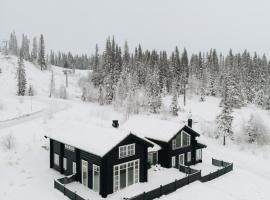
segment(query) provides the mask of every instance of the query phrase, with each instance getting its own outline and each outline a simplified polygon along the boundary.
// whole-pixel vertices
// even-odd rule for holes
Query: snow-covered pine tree
[[[205,95],[206,97],[205,92],[205,91],[204,87],[201,87],[200,90],[200,96],[199,100],[202,102],[206,101],[205,100]]]
[[[30,46],[30,41],[27,36],[28,35],[23,34],[22,37],[22,42],[21,49],[23,53],[23,56],[25,60],[30,60],[30,49],[29,44]]]
[[[10,34],[9,44],[8,51],[8,52],[13,55],[18,55],[18,47],[16,35],[14,31]]]
[[[265,108],[266,110],[270,110],[270,94],[266,96],[265,101]]]
[[[17,75],[17,95],[20,96],[25,96],[26,90],[26,83],[27,85],[26,79],[25,68],[23,58],[23,52],[24,51],[20,50],[20,55],[18,59],[18,64],[17,73],[16,77]]]
[[[105,98],[104,89],[102,85],[100,85],[99,88],[98,97],[98,101],[99,105],[104,105],[105,101]]]
[[[262,145],[269,144],[270,140],[270,138],[268,135],[268,131],[265,125],[262,120],[259,116],[254,116],[252,113],[246,125],[243,130],[246,135],[247,141],[249,143],[257,144],[258,145]]]
[[[39,45],[38,58],[38,63],[40,67],[41,71],[44,70],[46,70],[46,66],[45,53],[45,47],[43,34],[41,34]]]
[[[227,144],[226,143],[226,137],[231,137],[229,138],[233,139],[232,122],[233,121],[232,110],[231,106],[228,102],[228,97],[227,99],[228,91],[228,87],[227,83],[224,84],[226,84],[225,88],[224,97],[224,101],[222,111],[220,115],[218,115],[216,119],[217,123],[217,133],[216,138],[223,137],[223,145]]]
[[[36,63],[38,55],[38,51],[37,38],[35,37],[34,36],[33,41],[31,55],[31,61],[34,63]]]
[[[172,99],[170,107],[170,113],[174,116],[178,116],[178,100],[177,95],[178,97],[176,89],[176,84],[174,80],[173,84],[172,95]]]
[[[264,107],[265,106],[265,102],[266,96],[265,98],[264,91],[262,89],[258,89],[260,90],[256,91],[255,96],[255,103],[259,106]]]

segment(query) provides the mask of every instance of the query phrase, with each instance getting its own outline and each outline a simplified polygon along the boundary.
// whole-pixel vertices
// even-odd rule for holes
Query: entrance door
[[[182,155],[179,155],[179,165],[184,165],[184,154],[180,154]]]
[[[158,164],[158,153],[157,152],[153,152],[152,156],[153,156],[152,160],[153,164],[154,165]]]
[[[88,187],[88,162],[84,160],[82,160],[82,184],[87,187]]]

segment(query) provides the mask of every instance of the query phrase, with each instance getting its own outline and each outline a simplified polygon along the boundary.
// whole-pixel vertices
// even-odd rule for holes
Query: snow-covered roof
[[[145,137],[154,139],[162,141],[168,141],[181,129],[185,126],[185,123],[179,122],[174,122],[166,120],[161,120],[159,119],[140,116],[136,116],[131,118],[122,125],[120,123],[120,127],[129,131],[136,135],[140,136],[141,137]]]
[[[162,148],[157,144],[155,143],[150,140],[149,140],[146,138],[143,139],[145,140],[153,145],[153,147],[148,147],[148,152],[155,152],[160,150]]]
[[[53,139],[58,141],[78,148],[102,157],[120,142],[127,137],[130,133],[129,131],[118,129],[120,128],[114,128],[111,126],[106,127],[92,124],[87,124],[80,122],[76,121],[72,122],[69,121],[64,123],[64,122],[56,124],[49,130],[47,130],[46,136]]]

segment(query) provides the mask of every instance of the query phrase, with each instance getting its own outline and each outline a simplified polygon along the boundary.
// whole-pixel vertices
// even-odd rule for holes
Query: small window
[[[55,166],[59,166],[59,155],[55,153],[54,154],[54,164]]]
[[[190,162],[191,160],[191,152],[188,152],[187,155],[187,162]]]
[[[76,162],[73,162],[73,174],[76,174],[77,172],[76,166]]]
[[[196,152],[196,159],[197,161],[202,159],[202,149],[197,149]]]
[[[119,158],[122,158],[130,156],[135,155],[135,144],[131,144],[127,145],[121,146],[119,148]]]
[[[67,160],[64,156],[63,161],[63,169],[66,170],[67,170]]]
[[[171,160],[171,164],[173,168],[174,167],[176,166],[175,163],[176,165],[175,160],[175,156],[173,156]]]
[[[66,149],[73,152],[75,151],[75,148],[72,146],[65,144],[65,149]]]

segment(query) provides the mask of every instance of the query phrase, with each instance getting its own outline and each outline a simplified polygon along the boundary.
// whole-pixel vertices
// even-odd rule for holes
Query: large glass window
[[[93,164],[93,189],[95,192],[99,192],[100,182],[100,167],[98,166]]]
[[[120,189],[124,188],[128,186],[139,182],[139,160],[135,160],[135,161],[128,162],[118,165],[114,166],[114,174],[113,172],[114,178],[114,191],[118,191]]]
[[[135,155],[135,144],[131,144],[127,145],[121,146],[119,148],[119,158],[122,158],[130,156]]]
[[[190,135],[183,131],[182,132],[182,145],[181,146],[183,147],[191,145],[190,144]]]
[[[182,131],[182,132],[178,134],[175,138],[175,139],[172,140],[172,148],[173,150],[176,149],[187,146],[191,145],[190,144],[190,135],[188,134],[184,131]]]
[[[84,186],[88,186],[88,162],[84,160],[82,160],[82,183]]]
[[[66,170],[67,170],[67,160],[64,156],[63,161],[63,169]]]
[[[55,166],[59,166],[59,155],[55,153],[54,154],[54,164]]]

